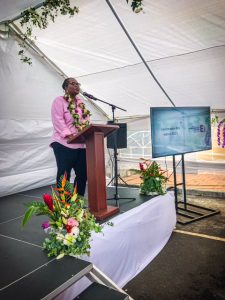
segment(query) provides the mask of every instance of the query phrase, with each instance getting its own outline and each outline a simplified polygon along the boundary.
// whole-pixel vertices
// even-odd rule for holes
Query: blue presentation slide
[[[151,108],[151,125],[152,147],[152,157],[157,157],[180,154],[211,149],[211,132],[210,111],[210,107],[176,107],[172,108],[166,107],[161,108]]]

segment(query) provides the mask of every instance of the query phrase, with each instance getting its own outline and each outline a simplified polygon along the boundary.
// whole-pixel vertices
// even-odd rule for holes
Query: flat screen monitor
[[[211,124],[210,107],[206,106],[207,107],[154,107],[150,108],[151,131],[152,151],[152,156],[153,158],[183,154],[193,152],[208,150],[212,149],[211,134]]]

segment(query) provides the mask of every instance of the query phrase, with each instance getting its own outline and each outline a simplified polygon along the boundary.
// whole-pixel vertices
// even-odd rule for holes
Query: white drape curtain
[[[176,214],[174,202],[174,196],[171,192],[162,196],[158,196],[131,210],[112,219],[114,226],[110,227],[105,226],[104,231],[104,235],[94,234],[91,244],[91,257],[83,256],[82,258],[93,263],[98,268],[120,287],[122,287],[139,273],[151,262],[167,243],[176,224]],[[90,283],[85,277],[76,283],[55,299],[60,300],[67,300],[72,299],[88,286]]]

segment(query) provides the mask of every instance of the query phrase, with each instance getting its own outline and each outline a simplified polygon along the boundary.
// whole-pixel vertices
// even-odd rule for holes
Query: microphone
[[[97,98],[92,95],[85,92],[83,92],[82,95],[87,97],[93,100],[98,100],[98,98]]]

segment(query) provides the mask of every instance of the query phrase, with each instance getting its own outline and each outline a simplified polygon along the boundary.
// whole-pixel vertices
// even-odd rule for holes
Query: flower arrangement
[[[140,185],[140,192],[141,194],[150,195],[155,195],[159,194],[161,195],[166,193],[166,183],[168,179],[167,176],[163,175],[167,172],[161,169],[159,164],[155,161],[151,162],[148,160],[142,158],[143,162],[139,163],[139,170],[133,170],[140,174],[140,179],[141,177],[142,182]]]
[[[35,201],[27,204],[28,209],[25,213],[22,223],[23,227],[33,215],[46,215],[49,219],[42,224],[42,227],[49,236],[43,241],[43,249],[47,251],[49,257],[53,256],[57,256],[57,258],[61,258],[65,255],[72,255],[77,256],[85,254],[90,256],[90,246],[91,232],[93,231],[98,233],[102,231],[103,226],[96,223],[95,218],[88,210],[84,208],[84,199],[80,198],[77,193],[75,188],[68,182],[65,174],[62,179],[60,188],[52,188],[52,195],[48,194],[44,194],[43,197],[44,202],[39,202]]]
[[[74,102],[74,98],[69,95],[65,95],[64,97],[68,102],[68,109],[70,112],[74,120],[73,125],[77,128],[78,132],[82,131],[85,128],[90,124],[89,118],[91,114],[89,110],[84,106],[86,105],[82,102],[78,103],[75,101]]]

